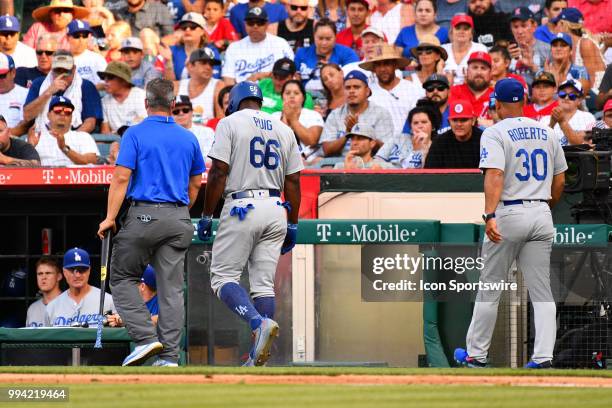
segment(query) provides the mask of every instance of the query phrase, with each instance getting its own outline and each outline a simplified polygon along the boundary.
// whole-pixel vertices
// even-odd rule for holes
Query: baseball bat
[[[96,339],[94,348],[102,348],[102,334],[104,314],[105,286],[106,286],[109,251],[110,238],[111,232],[107,230],[102,241],[100,275],[100,293],[99,316],[97,327]]]

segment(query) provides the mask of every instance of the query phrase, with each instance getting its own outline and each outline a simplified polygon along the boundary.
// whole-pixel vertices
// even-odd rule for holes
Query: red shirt
[[[474,109],[474,114],[476,117],[489,118],[488,110],[490,95],[493,91],[493,87],[489,87],[477,100],[467,84],[463,84],[452,86],[450,90],[449,101],[461,99],[470,101]]]
[[[222,18],[217,24],[215,28],[210,32],[206,31],[208,35],[209,42],[213,42],[222,41],[226,40],[230,42],[236,41],[240,39],[235,29],[231,23],[228,18]]]
[[[206,126],[212,128],[210,129],[216,130],[216,128],[220,120],[220,118],[211,118],[206,122]]]
[[[573,7],[579,9],[582,13],[584,17],[584,27],[593,33],[612,32],[612,21],[609,17],[612,13],[612,0],[602,0],[596,4],[591,3],[586,0],[568,0],[568,7]]]
[[[531,104],[526,105],[523,112],[525,116],[539,121],[542,117],[547,116],[552,114],[552,110],[558,105],[559,101],[555,101],[540,110],[536,110],[535,105]]]
[[[336,43],[346,46],[354,50],[358,55],[361,59],[363,57],[362,50],[361,52],[362,46],[362,39],[360,35],[356,40],[350,28],[346,28],[338,33],[336,36]],[[368,27],[367,24],[364,29]]]

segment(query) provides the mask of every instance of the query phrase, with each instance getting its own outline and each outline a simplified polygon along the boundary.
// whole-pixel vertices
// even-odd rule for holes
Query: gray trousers
[[[176,363],[179,357],[181,335],[184,324],[184,257],[193,237],[194,228],[191,222],[188,207],[167,207],[131,206],[128,211],[123,226],[113,240],[113,250],[111,260],[110,284],[115,305],[127,328],[129,335],[138,346],[160,340],[164,347],[160,357]],[[147,263],[151,264],[155,270],[159,312],[157,327],[153,324],[145,303],[141,297],[138,289],[142,275]]]
[[[550,281],[550,260],[554,231],[551,212],[546,202],[530,202],[511,206],[499,205],[496,211],[497,226],[502,236],[501,243],[493,243],[485,236],[482,252],[484,267],[481,273],[480,282],[493,282],[508,281],[508,272],[515,260],[525,280],[534,309],[535,331],[535,342],[532,360],[537,363],[552,360],[556,334],[556,306],[552,295]],[[478,293],[466,341],[468,355],[483,362],[487,357],[497,317],[498,306],[501,294],[500,290],[482,290]]]

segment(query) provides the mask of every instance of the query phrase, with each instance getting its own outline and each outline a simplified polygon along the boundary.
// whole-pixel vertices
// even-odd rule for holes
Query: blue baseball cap
[[[563,9],[559,15],[551,20],[554,23],[564,20],[574,24],[583,24],[584,19],[583,15],[579,9],[571,7]]]
[[[552,45],[555,41],[562,41],[569,45],[571,47],[573,46],[573,42],[571,37],[569,34],[565,33],[558,33],[548,42]]]
[[[10,71],[14,69],[15,69],[15,64],[13,58],[9,55],[2,53],[0,53],[0,74],[5,74]]]
[[[67,98],[63,96],[54,96],[51,100],[49,104],[49,111],[54,107],[59,105],[63,106],[67,106],[72,108],[74,110],[75,108],[71,101]]]
[[[20,23],[18,19],[16,17],[7,15],[2,15],[4,16],[0,16],[0,32],[20,32]]]
[[[515,9],[510,17],[510,21],[516,20],[525,21],[531,20],[535,20],[535,18],[533,12],[527,7],[520,7]]]
[[[63,261],[63,268],[69,269],[67,268],[82,267],[90,267],[90,257],[87,251],[77,247],[76,247],[67,251],[64,256]]]
[[[70,35],[81,32],[87,32],[92,33],[92,31],[90,25],[87,21],[75,19],[71,21],[68,25],[68,33],[66,34]]]
[[[495,99],[501,102],[511,103],[515,103],[520,102],[524,100],[524,88],[522,84],[517,80],[512,78],[504,78],[496,83],[494,91],[495,95]]]
[[[369,84],[367,76],[362,72],[358,70],[354,70],[350,72],[345,76],[344,80],[346,81],[351,79],[355,79],[364,82],[369,88]]]
[[[143,276],[141,277],[141,281],[151,288],[151,289],[156,290],[156,282],[155,271],[153,267],[149,264],[148,264],[143,273]]]

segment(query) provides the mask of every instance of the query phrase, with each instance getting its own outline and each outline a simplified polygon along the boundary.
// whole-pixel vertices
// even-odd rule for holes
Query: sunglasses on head
[[[425,88],[426,92],[432,92],[435,90],[442,92],[448,88],[446,85],[440,84],[438,85],[429,85]]]
[[[75,39],[84,39],[89,37],[89,33],[87,32],[76,32],[78,33],[71,34],[71,37]]]
[[[173,115],[186,114],[190,113],[192,110],[192,109],[188,107],[183,107],[185,108],[179,108],[175,109],[172,111]]]
[[[36,54],[39,56],[42,56],[43,54],[47,56],[52,56],[54,53],[54,51],[40,50],[36,50]]]
[[[558,93],[558,97],[562,99],[569,98],[571,102],[572,101],[574,101],[580,96],[574,93],[570,93],[563,91],[559,91]]]
[[[52,112],[56,114],[61,115],[68,116],[72,114],[73,110],[73,109],[69,107],[56,106],[52,108]]]
[[[290,5],[290,9],[293,11],[301,10],[302,11],[306,11],[308,10],[308,6],[304,6]]]
[[[181,23],[180,28],[185,31],[189,30],[192,31],[198,29],[196,28],[200,28],[198,25],[190,23],[185,23],[187,24],[182,24]]]
[[[264,26],[266,25],[266,21],[260,20],[250,20],[246,21],[246,23],[247,26],[260,26],[258,27]]]
[[[76,266],[78,267],[66,268],[66,269],[73,274],[77,272],[82,274],[83,273],[87,272],[89,269],[88,267],[80,266]]]

